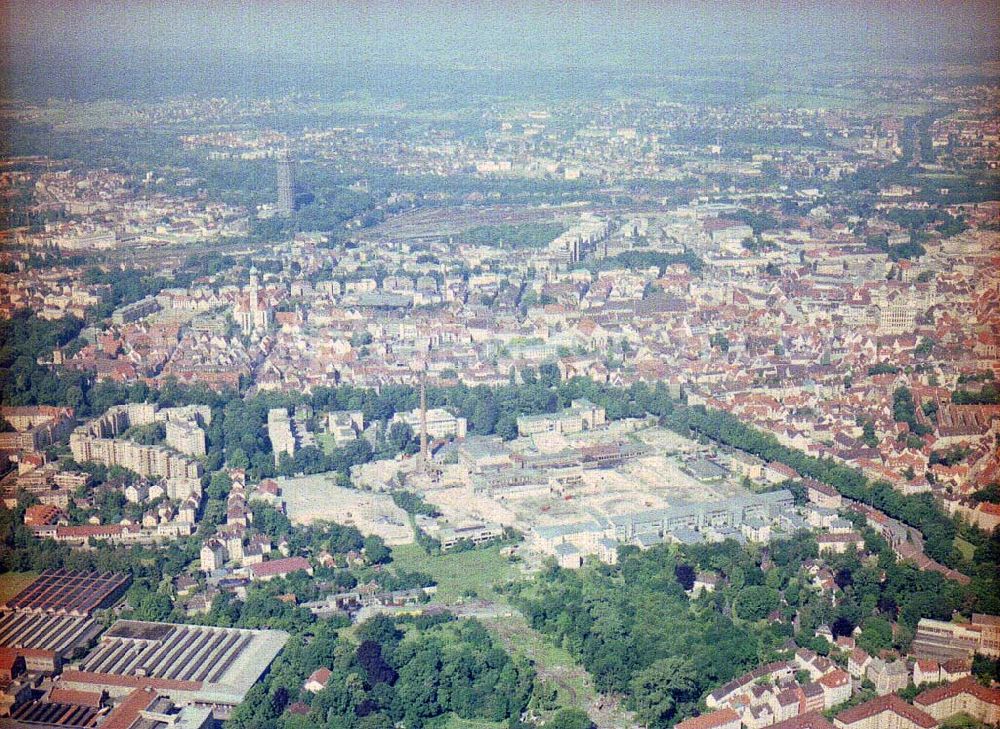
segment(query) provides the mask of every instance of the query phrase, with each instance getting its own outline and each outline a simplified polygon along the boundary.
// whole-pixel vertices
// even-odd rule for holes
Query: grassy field
[[[0,574],[0,604],[4,603],[22,590],[37,577],[38,572],[14,572]]]
[[[954,543],[955,546],[961,553],[966,560],[970,560],[974,557],[975,549],[974,545],[967,541],[959,537],[956,537]]]
[[[332,454],[336,447],[334,440],[333,435],[329,433],[316,433],[316,440],[318,446],[328,455]]]
[[[493,588],[496,584],[521,578],[517,564],[509,561],[507,557],[501,555],[499,546],[462,552],[429,556],[416,544],[393,547],[393,564],[404,571],[417,571],[429,574],[437,581],[438,590],[433,601],[446,604],[456,602],[468,591],[474,591],[479,598],[497,601],[502,599]]]
[[[484,720],[477,720],[463,719],[454,714],[451,714],[444,718],[428,722],[427,726],[432,729],[502,729],[508,725],[502,722],[498,723]]]
[[[597,725],[603,727],[633,726],[634,720],[630,713],[625,711],[617,701],[609,700],[606,696],[602,702],[589,674],[566,650],[532,628],[520,612],[515,610],[508,616],[480,620],[499,637],[507,652],[530,659],[534,663],[539,680],[556,690],[555,707],[575,707],[587,712]],[[555,711],[543,710],[543,717],[548,718]]]
[[[575,706],[587,711],[600,726],[626,726],[630,721],[617,705],[598,706],[598,695],[588,674],[565,649],[551,642],[529,626],[524,617],[512,607],[510,613],[499,617],[480,617],[481,622],[496,634],[509,652],[533,660],[540,678],[556,688],[558,706]],[[478,597],[506,605],[505,599],[495,591],[494,585],[523,578],[519,565],[500,554],[500,547],[429,556],[416,544],[393,547],[393,563],[398,569],[428,573],[437,581],[438,591],[432,601],[443,604],[455,603],[468,591],[474,591]],[[496,725],[486,722],[469,722],[453,716],[444,723],[433,725],[442,729],[493,729]]]
[[[556,645],[531,628],[520,614],[516,614],[510,618],[483,621],[500,635],[506,647],[511,653],[529,658],[534,662],[542,678],[552,683],[557,689],[557,704],[562,707],[574,706],[586,710],[595,696],[595,692],[587,674],[566,650]]]

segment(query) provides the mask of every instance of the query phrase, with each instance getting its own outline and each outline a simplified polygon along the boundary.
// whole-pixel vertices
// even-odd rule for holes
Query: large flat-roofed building
[[[27,702],[12,708],[8,719],[0,719],[0,727],[15,729],[47,729],[51,727],[65,727],[69,729],[91,729],[104,724],[106,710],[99,695],[95,697],[79,692],[69,692],[54,690],[40,700]]]
[[[206,444],[205,431],[195,423],[187,421],[166,420],[166,435],[165,442],[173,448],[182,453],[193,456],[202,456],[206,454]]]
[[[432,438],[436,439],[457,438],[461,439],[466,437],[467,423],[465,418],[454,416],[446,410],[441,408],[427,409],[426,418],[427,434]],[[399,422],[407,423],[415,434],[419,434],[421,430],[421,412],[419,408],[403,413],[396,413],[390,422],[390,425]]]
[[[130,581],[127,575],[114,573],[82,572],[60,569],[45,571],[35,580],[6,603],[0,611],[0,650],[11,656],[19,656],[24,659],[28,672],[53,672],[77,649],[87,645],[101,632],[101,625],[90,616],[94,610],[110,607],[121,598]]]
[[[12,711],[10,721],[0,720],[0,727],[16,729],[45,729],[57,727],[71,729],[206,729],[216,726],[211,708],[191,706],[177,706],[169,696],[148,688],[136,688],[112,707],[102,694],[55,688],[39,699],[23,704]]]
[[[606,423],[606,410],[584,399],[573,400],[570,407],[558,413],[521,416],[517,418],[518,431],[520,435],[525,436],[548,432],[554,432],[562,434],[570,434],[592,429]]]
[[[28,672],[55,672],[65,659],[71,656],[77,648],[87,646],[100,632],[103,627],[92,618],[45,614],[31,614],[16,612],[0,612],[0,655],[19,656],[24,660]]]
[[[504,532],[501,525],[489,523],[484,524],[468,524],[452,528],[448,527],[441,529],[439,535],[442,551],[446,551],[456,546],[463,541],[468,541],[478,545],[492,540],[501,538]]]
[[[290,636],[286,632],[274,630],[250,630],[124,620],[119,620],[104,634],[96,648],[82,660],[77,668],[64,670],[58,684],[64,688],[88,691],[107,691],[110,696],[125,696],[139,687],[166,692],[177,705],[209,706],[215,708],[216,718],[225,718],[230,710],[244,700],[248,691],[267,670]]]
[[[120,325],[137,321],[160,310],[160,306],[157,300],[152,296],[148,296],[140,300],[116,309],[112,314],[112,319],[113,323]]]
[[[287,408],[273,408],[268,411],[267,424],[268,439],[271,443],[276,466],[279,464],[281,453],[286,453],[291,457],[295,457],[296,445],[289,413]]]
[[[327,414],[327,429],[337,447],[342,447],[355,440],[364,430],[364,416],[362,411],[338,411]]]
[[[981,632],[975,624],[960,624],[923,618],[918,623],[911,650],[917,658],[942,661],[954,658],[969,658],[980,648]]]
[[[768,519],[783,509],[792,508],[795,499],[789,490],[782,489],[776,491],[723,500],[613,516],[608,520],[616,538],[622,542],[631,542],[641,535],[653,535],[660,539],[672,532],[685,529],[700,530],[708,528],[739,527],[753,518]]]
[[[62,569],[44,570],[39,577],[6,603],[4,609],[39,614],[43,613],[83,617],[88,616],[95,610],[112,606],[123,594],[131,581],[128,574],[74,571]]]

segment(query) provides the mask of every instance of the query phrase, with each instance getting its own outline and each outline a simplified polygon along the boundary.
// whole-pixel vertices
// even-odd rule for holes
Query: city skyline
[[[0,2],[0,726],[100,729],[992,729],[1000,723],[1000,11],[990,2],[314,2]]]

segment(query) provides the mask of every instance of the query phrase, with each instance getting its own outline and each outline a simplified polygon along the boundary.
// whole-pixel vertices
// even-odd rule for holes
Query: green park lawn
[[[463,719],[452,713],[446,717],[428,722],[427,726],[436,729],[503,729],[507,724],[503,722],[498,723],[484,720],[479,720]]]
[[[5,603],[20,592],[37,577],[38,572],[11,572],[0,574],[0,604]]]
[[[959,537],[956,537],[954,542],[955,546],[961,553],[964,559],[971,561],[973,559],[975,551],[975,546],[969,542]]]
[[[465,552],[446,553],[434,556],[428,555],[416,544],[392,547],[393,563],[400,570],[425,572],[435,579],[438,589],[432,601],[445,604],[457,602],[467,591],[474,591],[479,598],[490,600],[503,600],[493,588],[497,584],[521,578],[518,565],[500,554],[500,547],[483,548]]]
[[[523,578],[517,563],[513,563],[500,553],[500,547],[429,556],[416,544],[393,547],[393,563],[398,569],[428,573],[437,581],[438,590],[431,602],[449,604],[459,600],[466,591],[473,590],[480,598],[506,604],[506,600],[493,589],[495,585]],[[521,614],[511,607],[512,615],[479,619],[501,639],[508,652],[533,660],[540,677],[556,688],[559,706],[573,706],[586,709],[596,696],[592,682],[586,672],[563,647],[554,644],[529,626]],[[492,729],[498,725],[487,722],[472,722],[452,716],[443,724],[433,726],[443,729]]]
[[[316,435],[316,441],[325,454],[331,455],[336,448],[333,436],[329,433],[320,433]]]

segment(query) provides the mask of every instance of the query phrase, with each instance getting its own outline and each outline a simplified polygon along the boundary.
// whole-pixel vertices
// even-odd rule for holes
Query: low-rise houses
[[[848,657],[848,671],[853,678],[857,679],[861,679],[866,676],[868,666],[872,660],[870,655],[862,649],[856,647],[850,653]]]
[[[308,691],[315,694],[323,690],[326,686],[332,674],[332,673],[327,667],[322,667],[315,670],[307,679],[303,686],[304,690]]]
[[[279,577],[283,577],[298,571],[303,571],[312,576],[312,567],[306,558],[296,556],[272,560],[250,565],[249,573],[253,581],[267,581]]]
[[[795,664],[787,661],[778,661],[770,663],[741,676],[714,690],[707,695],[705,699],[707,706],[712,709],[721,708],[726,706],[746,693],[758,680],[766,678],[773,682],[793,675],[795,670]]]
[[[815,537],[818,545],[820,554],[828,553],[841,554],[845,553],[849,549],[853,549],[860,552],[864,546],[864,540],[862,536],[855,532],[850,532],[846,533],[840,533],[820,534]]]
[[[916,687],[926,683],[953,682],[971,675],[972,661],[965,659],[955,658],[940,663],[934,660],[920,659],[914,660],[913,675],[913,682]]]

